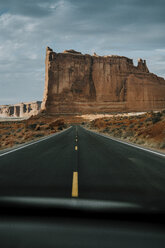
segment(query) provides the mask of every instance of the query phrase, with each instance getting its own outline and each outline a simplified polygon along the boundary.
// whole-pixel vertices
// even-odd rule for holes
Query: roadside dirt
[[[164,111],[153,113],[154,112],[149,112],[141,115],[135,116],[115,116],[108,118],[99,118],[94,120],[89,123],[86,123],[86,126],[89,128],[111,136],[114,137],[137,144],[146,146],[146,147],[158,149],[163,151],[164,153],[165,149],[165,109]]]
[[[92,117],[92,121],[90,121],[89,116],[63,115],[48,115],[43,112],[36,116],[33,116],[26,120],[14,121],[4,121],[0,122],[0,150],[8,148],[34,140],[38,139],[45,136],[55,133],[68,127],[71,125],[80,124],[86,127],[91,129],[126,141],[145,146],[151,148],[158,149],[165,152],[165,110],[160,112],[151,112],[139,114],[131,115],[127,114],[119,115],[111,115],[100,118],[96,118]]]

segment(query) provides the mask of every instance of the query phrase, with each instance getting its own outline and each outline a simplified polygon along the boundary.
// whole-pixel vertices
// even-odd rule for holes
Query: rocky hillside
[[[65,120],[61,118],[57,118],[37,116],[38,117],[33,117],[27,120],[21,121],[10,121],[0,122],[0,149],[9,148],[15,146],[17,146],[26,142],[27,142],[41,138],[41,137],[49,135],[57,132],[67,127]]]
[[[142,145],[153,148],[165,150],[165,109],[164,111],[153,113],[155,112],[149,112],[145,114],[137,116],[116,116],[109,118],[102,118],[96,119],[91,122],[90,123],[88,127],[95,130],[126,141],[130,141],[137,144]]]

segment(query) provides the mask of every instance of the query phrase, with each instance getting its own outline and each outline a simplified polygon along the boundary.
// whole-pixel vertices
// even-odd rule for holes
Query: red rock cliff
[[[64,51],[63,53],[56,53],[47,46],[45,65],[45,87],[44,96],[41,108],[50,113],[103,113],[123,111],[142,111],[162,109],[165,108],[165,80],[149,72],[145,60],[139,59],[137,67],[133,65],[133,60],[122,56],[98,56],[95,54],[92,56],[82,54],[73,50]]]

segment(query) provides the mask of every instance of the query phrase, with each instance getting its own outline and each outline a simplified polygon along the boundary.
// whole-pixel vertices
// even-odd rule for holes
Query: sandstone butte
[[[152,73],[149,72],[145,60],[139,59],[137,66],[134,67],[133,60],[123,56],[109,55],[111,56],[98,56],[95,52],[93,56],[86,54],[84,55],[73,50],[67,50],[62,53],[57,53],[47,46],[46,52],[45,67],[45,87],[43,101],[41,107],[44,110],[49,113],[86,114],[91,113],[104,113],[117,112],[140,111],[160,110],[165,108],[165,80]]]
[[[36,102],[21,103],[9,105],[0,105],[0,117],[4,118],[13,117],[17,118],[18,117],[24,118],[28,117],[27,118],[33,115],[37,115],[39,113],[41,106],[41,101],[34,101]]]

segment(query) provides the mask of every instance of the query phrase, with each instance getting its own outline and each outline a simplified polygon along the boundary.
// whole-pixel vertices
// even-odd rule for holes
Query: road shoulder
[[[17,145],[13,146],[13,147],[0,150],[0,157],[6,154],[22,149],[25,147],[38,143],[53,137],[58,135],[70,129],[72,127],[68,127],[70,128],[67,128],[61,131],[45,136],[41,138],[37,138],[27,142]]]
[[[94,133],[98,135],[100,135],[104,137],[118,142],[126,145],[130,146],[146,151],[159,155],[165,157],[165,152],[161,151],[163,150],[156,149],[152,149],[149,147],[142,145],[138,145],[135,143],[128,141],[123,140],[109,135],[110,134],[104,133],[103,133],[95,129],[89,129],[91,128],[82,127],[86,130]]]

